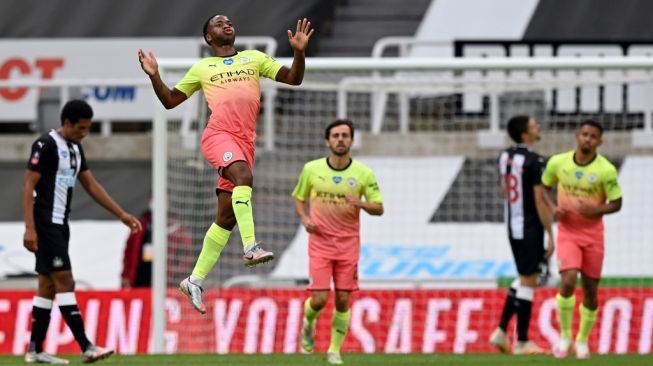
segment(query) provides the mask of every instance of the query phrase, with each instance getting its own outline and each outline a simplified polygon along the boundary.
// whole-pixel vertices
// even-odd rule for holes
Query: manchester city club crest
[[[357,183],[355,179],[356,178],[350,177],[347,180],[347,186],[350,188],[355,188],[357,184]]]
[[[583,172],[579,171],[578,170],[575,174],[575,175],[578,180],[582,179],[583,175]]]
[[[333,176],[332,179],[335,184],[339,184],[342,180],[342,177],[338,176]]]
[[[596,173],[590,173],[588,176],[588,181],[591,183],[595,183],[597,181],[597,177]]]

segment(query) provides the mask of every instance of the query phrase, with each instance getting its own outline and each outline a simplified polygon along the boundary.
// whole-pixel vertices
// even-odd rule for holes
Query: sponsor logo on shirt
[[[228,58],[228,59],[223,60],[223,64],[228,66],[233,64],[234,62],[232,58]]]
[[[58,186],[69,187],[74,187],[75,183],[76,176],[75,175],[75,169],[61,169],[57,172],[56,179],[56,183]]]
[[[224,153],[222,158],[223,160],[223,161],[227,162],[231,160],[233,156],[233,153],[229,151],[228,151]]]
[[[250,76],[256,76],[256,71],[252,69],[244,69],[242,70],[237,70],[231,71],[221,72],[212,76],[211,76],[210,80],[213,82],[220,80],[225,80],[229,81],[229,79],[234,79],[231,81],[237,81],[248,80]]]

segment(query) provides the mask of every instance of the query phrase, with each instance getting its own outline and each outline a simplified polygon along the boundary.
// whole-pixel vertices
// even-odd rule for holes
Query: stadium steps
[[[333,21],[330,27],[331,33],[321,38],[317,57],[365,57],[370,56],[374,43],[380,38],[388,36],[413,36],[431,1],[427,0],[410,0],[402,1],[400,5],[395,0],[349,0],[340,4],[336,7]]]
[[[498,184],[499,176],[496,158],[474,159],[467,158],[453,183],[440,204],[430,221],[434,222],[503,222],[503,206]]]
[[[335,12],[335,16],[341,20],[374,19],[387,20],[391,19],[406,20],[410,20],[421,19],[425,12],[424,1],[406,1],[402,2],[401,6],[397,6],[396,2],[389,4],[383,2],[375,1],[364,3],[361,1],[353,1],[354,4],[344,7],[336,7]]]
[[[451,186],[430,220],[431,223],[452,222],[460,223],[485,222],[500,223],[504,222],[504,209],[499,184],[500,180],[496,157],[491,158],[466,158],[464,163]],[[618,170],[623,162],[623,158],[607,156]]]

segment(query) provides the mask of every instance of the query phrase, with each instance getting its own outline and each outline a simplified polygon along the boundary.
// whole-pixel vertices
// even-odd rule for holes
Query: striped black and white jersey
[[[33,144],[28,165],[29,170],[41,173],[41,177],[34,190],[34,211],[35,221],[58,224],[67,224],[73,194],[73,190],[77,177],[80,172],[88,169],[83,150],[81,144],[65,140],[56,130],[52,130],[37,139]]]
[[[540,238],[543,234],[543,227],[539,219],[535,203],[534,186],[541,184],[541,178],[545,165],[545,159],[525,145],[520,144],[511,147],[503,151],[499,158],[499,165],[500,173],[505,189],[505,206],[504,215],[510,238],[518,240],[535,236]]]

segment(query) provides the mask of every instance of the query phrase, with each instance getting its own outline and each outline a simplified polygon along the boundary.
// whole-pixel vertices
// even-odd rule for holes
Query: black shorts
[[[518,274],[524,276],[528,276],[539,273],[541,270],[540,265],[544,260],[544,255],[545,251],[544,246],[544,235],[540,234],[541,235],[528,235],[523,239],[518,239],[520,240],[510,238],[510,242],[517,269]]]
[[[36,258],[36,262],[35,269],[38,274],[48,274],[52,272],[70,270],[71,266],[68,250],[70,233],[68,224],[61,225],[50,223],[46,224],[36,223],[36,229],[38,237],[38,249],[35,254]]]

